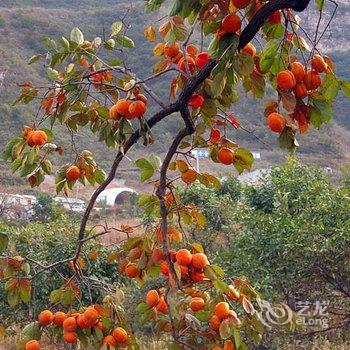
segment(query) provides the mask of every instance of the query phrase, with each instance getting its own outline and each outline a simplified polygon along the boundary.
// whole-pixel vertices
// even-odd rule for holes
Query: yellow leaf
[[[156,33],[153,27],[151,26],[149,26],[145,29],[144,34],[148,41],[153,42],[155,41],[156,37]]]
[[[163,43],[159,43],[154,47],[153,51],[153,55],[156,56],[162,56],[164,52],[164,45]]]
[[[0,325],[0,339],[3,339],[6,335],[6,330],[4,326],[2,325]]]
[[[200,243],[194,242],[196,243],[192,243],[191,245],[194,250],[199,253],[204,253],[204,249],[203,247]]]
[[[153,71],[154,73],[158,73],[163,71],[167,69],[168,67],[168,61],[164,60],[157,62],[154,66]]]
[[[196,222],[197,224],[200,228],[204,228],[206,225],[206,220],[205,216],[201,213],[194,210],[191,213],[191,215]]]

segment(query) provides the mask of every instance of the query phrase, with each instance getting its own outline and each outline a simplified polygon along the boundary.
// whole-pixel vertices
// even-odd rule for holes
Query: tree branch
[[[188,80],[188,82],[180,94],[176,102],[163,109],[152,117],[148,122],[149,127],[151,128],[169,115],[176,112],[181,112],[182,117],[187,127],[181,131],[174,140],[174,147],[181,137],[182,140],[193,127],[188,123],[189,119],[189,113],[187,105],[189,99],[197,89],[210,75],[217,63],[215,60],[210,60],[206,66],[195,75]],[[289,8],[299,12],[305,10],[311,0],[271,0],[258,11],[252,18],[249,23],[244,29],[241,34],[239,42],[238,49],[242,49],[245,45],[251,41],[265,22],[275,11]],[[79,257],[85,233],[86,226],[91,212],[98,196],[113,180],[115,176],[118,167],[125,154],[136,143],[140,137],[140,130],[136,130],[127,141],[124,148],[124,152],[118,152],[108,176],[104,183],[98,187],[92,196],[84,214],[79,231],[77,251],[76,250],[75,260]],[[170,158],[170,153],[168,152]]]

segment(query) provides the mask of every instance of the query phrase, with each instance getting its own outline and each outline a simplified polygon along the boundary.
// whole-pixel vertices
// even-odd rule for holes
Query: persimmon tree
[[[30,82],[23,83],[16,103],[41,102],[31,126],[24,126],[23,133],[10,141],[4,152],[4,158],[12,162],[11,169],[27,179],[31,187],[39,186],[47,174],[56,173],[56,191],[68,195],[78,181],[84,185],[98,185],[91,198],[81,221],[77,237],[75,254],[46,265],[27,256],[5,256],[1,258],[2,274],[9,303],[14,306],[20,302],[29,303],[36,276],[68,264],[72,275],[63,276],[62,288],[52,291],[50,299],[51,310],[43,310],[36,321],[25,326],[19,348],[29,350],[40,349],[40,338],[43,333],[75,346],[111,349],[120,347],[137,348],[137,341],[125,316],[120,300],[113,294],[107,294],[102,302],[84,306],[79,303],[79,285],[83,280],[83,244],[113,230],[126,236],[109,258],[119,262],[122,274],[143,284],[146,279],[163,276],[163,286],[147,292],[144,302],[135,308],[143,322],[152,322],[160,332],[171,332],[173,340],[167,342],[169,349],[248,349],[251,343],[259,343],[264,331],[258,312],[260,298],[248,280],[225,275],[220,267],[210,263],[201,245],[186,234],[188,225],[206,226],[205,216],[194,206],[181,204],[176,191],[177,183],[188,185],[196,181],[208,186],[220,187],[220,180],[212,174],[197,172],[191,165],[191,150],[200,147],[208,148],[212,161],[242,172],[251,168],[253,161],[252,153],[229,138],[229,128],[240,129],[240,124],[230,109],[237,100],[237,89],[242,88],[256,98],[263,98],[268,84],[275,92],[266,103],[265,115],[267,126],[272,132],[278,133],[280,146],[293,150],[297,147],[296,134],[306,132],[311,124],[317,128],[331,119],[333,101],[340,90],[350,97],[350,84],[335,76],[332,60],[318,51],[317,45],[323,36],[318,25],[313,39],[301,26],[298,14],[306,9],[311,0],[230,0],[185,1],[175,0],[168,16],[162,18],[159,28],[152,26],[145,28],[145,38],[154,44],[153,55],[159,58],[147,78],[140,78],[125,61],[124,52],[135,45],[123,20],[112,23],[108,38],[86,39],[80,29],[74,27],[69,38],[62,37],[59,41],[46,37],[45,42],[50,54],[33,56],[28,63],[43,62],[50,85],[37,86]],[[139,202],[149,220],[145,223],[142,235],[135,235],[133,226],[89,228],[89,218],[99,194],[112,182],[125,155],[141,140],[145,146],[158,141],[151,128],[161,123],[165,124],[168,118],[179,118],[183,124],[171,142],[163,160],[154,155],[136,160],[135,164],[140,170],[141,181],[153,181],[155,192],[141,195]],[[73,141],[74,160],[61,167],[52,164],[52,155],[64,153],[63,147],[55,144],[55,125],[63,125],[72,141],[77,131],[88,129],[98,136],[100,142],[118,151],[107,175],[95,161],[92,149],[79,151]],[[148,85],[149,81],[168,79],[171,103],[164,102]],[[164,0],[146,0],[145,4],[147,11],[158,11]],[[149,104],[159,107],[159,111],[150,116]],[[2,251],[6,249],[8,239],[4,234],[1,241]],[[316,0],[320,15],[324,9],[324,1]],[[108,52],[113,52],[113,60],[108,60]]]

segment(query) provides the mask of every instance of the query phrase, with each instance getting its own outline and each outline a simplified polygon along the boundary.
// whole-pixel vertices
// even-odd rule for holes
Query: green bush
[[[31,259],[30,264],[32,266],[31,275],[34,276],[31,302],[27,305],[20,303],[14,313],[7,303],[4,288],[0,288],[0,296],[1,310],[0,315],[3,324],[10,325],[14,322],[28,321],[28,317],[34,317],[48,305],[51,291],[59,288],[73,276],[73,272],[65,262],[59,269],[59,273],[56,269],[36,275],[43,269],[31,261],[40,261],[41,264],[46,265],[62,260],[62,257],[73,257],[76,249],[76,241],[78,229],[77,223],[67,216],[63,215],[48,223],[33,222],[22,228],[13,228],[0,223],[0,231],[8,234],[10,239],[9,256],[25,256]],[[101,243],[93,239],[84,243],[84,250],[82,255],[84,262],[84,266],[77,277],[83,280],[81,291],[82,303],[101,302],[104,295],[103,289],[93,287],[97,285],[106,284],[112,286],[116,283],[123,283],[124,279],[120,278],[116,263],[108,264],[107,259],[109,252]],[[98,259],[89,259],[88,253],[93,251],[98,253]],[[63,307],[59,303],[52,307]],[[88,280],[85,275],[94,278]],[[70,305],[63,305],[64,309]]]

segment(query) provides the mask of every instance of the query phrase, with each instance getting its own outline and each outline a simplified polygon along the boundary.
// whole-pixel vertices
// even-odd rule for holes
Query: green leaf
[[[229,291],[228,285],[223,281],[219,279],[212,281],[213,285],[217,290],[222,292],[225,293]]]
[[[74,292],[70,289],[68,289],[61,292],[60,301],[63,305],[70,305],[74,299]]]
[[[117,35],[116,38],[117,43],[119,43],[122,47],[129,48],[133,48],[135,45],[133,40],[126,36],[121,35]]]
[[[346,95],[344,96],[350,97],[350,82],[346,82],[342,81],[341,84],[341,88],[343,92]]]
[[[323,11],[324,5],[324,0],[315,0],[315,3],[319,11]]]
[[[320,88],[320,89],[326,100],[333,100],[338,94],[341,84],[336,77],[332,74],[327,74],[324,79]]]
[[[332,111],[333,113],[332,104],[328,101],[320,99],[313,99],[313,106],[311,110],[311,123],[317,128],[318,128],[323,124],[329,122],[332,118]]]
[[[40,54],[36,55],[35,55],[31,57],[28,61],[29,66],[30,65],[41,59],[43,56]]]
[[[29,287],[29,289],[23,286],[20,286],[19,289],[19,295],[21,300],[26,304],[28,304],[30,302],[31,298],[31,291]]]
[[[9,290],[7,294],[7,298],[8,304],[12,307],[13,307],[17,306],[20,301],[19,290],[17,289],[11,289],[13,290]]]
[[[30,271],[30,267],[29,263],[25,262],[26,263],[22,263],[21,268],[22,271],[25,272],[26,275],[29,275]]]
[[[245,53],[239,53],[233,60],[233,66],[236,73],[242,76],[243,75],[248,75],[252,73],[254,69],[254,61],[253,57]]]
[[[76,27],[72,29],[70,36],[70,40],[75,43],[79,45],[80,45],[84,42],[84,38],[83,34],[79,28]]]
[[[279,43],[275,41],[272,41],[268,42],[263,51],[261,55],[259,63],[260,67],[260,68],[263,72],[267,72],[269,70],[273,63],[277,54],[277,51],[279,47]]]
[[[47,76],[52,80],[57,80],[58,78],[58,71],[50,67],[46,69]]]
[[[238,148],[235,152],[235,161],[234,165],[240,174],[244,170],[249,170],[254,162],[254,158],[252,153],[248,150],[244,148]]]
[[[42,162],[41,167],[44,172],[49,175],[52,173],[52,164],[50,160],[47,159]]]
[[[209,311],[202,310],[200,311],[199,311],[195,313],[195,317],[200,321],[203,322],[208,322],[210,319],[212,315],[213,314]]]
[[[93,175],[93,177],[96,182],[96,183],[101,184],[105,181],[106,177],[106,174],[104,170],[97,168],[99,169],[96,169]]]
[[[22,158],[18,158],[14,160],[11,165],[11,169],[12,173],[15,173],[22,165]]]
[[[141,171],[141,181],[145,181],[149,179],[153,176],[154,172],[154,170],[153,166],[149,161],[144,158],[142,158],[137,160],[136,160],[135,164]]]
[[[57,51],[57,47],[56,42],[52,39],[48,37],[45,37],[43,40],[45,46],[50,50]]]
[[[39,340],[41,336],[40,327],[39,321],[38,323],[37,321],[29,324],[24,327],[21,332],[21,338],[25,338],[29,340],[32,339],[34,339]]]
[[[2,253],[7,249],[9,241],[8,235],[4,233],[0,232],[0,253]]]
[[[50,294],[50,303],[53,304],[54,304],[60,301],[61,295],[62,294],[61,290],[57,289],[58,290],[53,290]]]
[[[111,34],[111,36],[116,36],[121,30],[123,25],[121,21],[118,21],[114,22],[111,26],[110,30]]]
[[[116,58],[117,59],[114,59],[108,62],[108,65],[112,67],[121,65],[122,61],[121,60]]]

